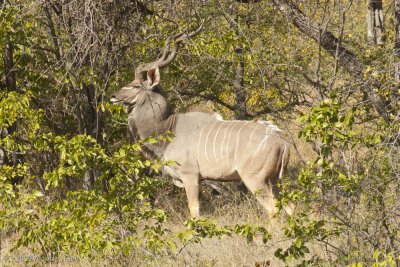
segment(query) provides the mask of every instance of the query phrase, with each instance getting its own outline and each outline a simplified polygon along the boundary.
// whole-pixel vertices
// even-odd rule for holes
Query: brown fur
[[[138,142],[141,138],[138,133],[136,124],[134,118],[130,117],[128,117],[128,122],[127,133],[130,144],[134,144]],[[164,132],[164,133],[169,131],[173,134],[175,133],[175,129],[177,121],[177,114],[173,114],[167,118],[163,123],[164,127],[163,126]],[[154,160],[160,157],[156,155],[153,151],[151,145],[147,144],[148,145],[144,144],[142,147],[141,155],[142,153],[143,157],[149,160]],[[160,141],[156,144],[164,147],[167,145],[168,141]]]

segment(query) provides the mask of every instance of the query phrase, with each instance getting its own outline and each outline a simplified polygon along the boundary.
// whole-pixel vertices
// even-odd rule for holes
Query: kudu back
[[[122,104],[126,107],[128,114],[128,131],[139,139],[145,138],[155,134],[161,134],[171,131],[175,136],[173,142],[163,142],[146,145],[146,150],[153,155],[166,161],[170,160],[178,163],[171,166],[165,166],[163,170],[172,177],[175,185],[185,188],[191,216],[195,217],[199,216],[199,203],[200,181],[205,180],[228,181],[242,181],[272,217],[278,211],[276,207],[276,198],[279,193],[279,184],[287,168],[290,153],[288,144],[281,136],[277,127],[268,122],[232,121],[224,121],[218,114],[207,112],[196,111],[184,113],[173,113],[169,103],[159,84],[160,80],[160,73],[159,69],[166,66],[173,61],[182,42],[198,33],[201,27],[190,35],[179,34],[167,39],[162,55],[157,61],[140,65],[135,71],[135,80],[112,95],[111,101],[115,104]],[[173,48],[169,52],[171,40],[175,40]],[[286,212],[291,213],[290,208],[286,207]]]

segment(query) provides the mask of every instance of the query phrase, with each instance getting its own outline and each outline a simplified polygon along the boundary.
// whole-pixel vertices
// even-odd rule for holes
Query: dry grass
[[[279,259],[274,256],[274,252],[279,248],[286,249],[291,243],[284,234],[282,228],[285,223],[285,215],[280,215],[276,218],[270,221],[266,213],[254,198],[250,194],[234,193],[229,197],[217,196],[212,196],[211,191],[203,186],[202,203],[202,213],[204,217],[211,217],[217,220],[218,225],[224,225],[233,226],[237,224],[241,225],[246,224],[264,226],[272,234],[272,239],[266,244],[263,243],[261,237],[257,237],[253,242],[247,242],[245,237],[236,235],[229,236],[225,236],[221,238],[207,238],[202,240],[201,243],[191,243],[186,246],[181,246],[175,254],[161,254],[139,260],[138,258],[132,259],[135,265],[160,266],[255,266],[285,266]],[[174,233],[185,230],[183,223],[189,216],[186,200],[183,189],[172,195],[162,195],[158,197],[158,207],[167,211],[172,216],[164,226]],[[311,255],[316,253],[320,256],[324,257],[323,252],[318,246],[310,247]],[[236,187],[232,184],[229,188]]]
[[[235,235],[219,238],[205,238],[199,243],[191,243],[186,246],[178,242],[178,249],[174,253],[168,250],[155,254],[143,248],[139,248],[129,257],[118,255],[94,262],[90,262],[86,259],[78,259],[67,261],[61,256],[59,262],[52,262],[41,260],[33,260],[27,265],[60,266],[147,266],[254,266],[285,266],[274,255],[275,250],[279,248],[287,248],[291,242],[285,238],[282,229],[286,217],[282,215],[270,222],[267,215],[262,208],[250,194],[235,193],[228,197],[212,196],[211,190],[203,186],[202,203],[202,213],[204,217],[214,217],[219,225],[225,225],[246,224],[263,226],[267,228],[272,235],[272,239],[267,244],[263,243],[261,237],[256,238],[253,242],[247,242],[245,237]],[[171,216],[163,226],[171,231],[170,235],[174,235],[179,231],[185,230],[183,223],[189,216],[184,190],[178,189],[173,192],[165,195],[165,190],[159,193],[156,202],[156,208],[161,208],[167,211]],[[9,236],[3,241],[1,255],[2,259],[0,266],[26,266],[24,258],[33,259],[35,256],[29,248],[22,248],[10,253],[11,246],[18,234]],[[7,257],[12,258],[14,261],[6,261]],[[231,184],[230,188],[236,187]]]
[[[0,257],[0,267],[15,267],[38,266],[71,266],[69,267],[96,266],[87,259],[75,257],[71,257],[60,255],[57,257],[40,257],[39,255],[32,252],[32,246],[28,248],[27,247],[23,247],[11,252],[14,243],[19,235],[18,233],[8,236],[2,240],[1,246]]]
[[[181,245],[177,252],[169,255],[161,254],[140,262],[150,266],[257,266],[257,264],[268,266],[280,266],[278,261],[274,255],[274,251],[280,246],[288,246],[287,242],[280,242],[273,244],[274,241],[265,245],[258,237],[254,242],[248,243],[244,237],[234,235],[231,237],[225,236],[220,239],[216,238],[203,239],[201,243],[192,243],[186,246]],[[249,197],[239,196],[239,194],[235,194],[229,197],[216,197],[205,199],[209,192],[203,192],[202,213],[204,217],[214,217],[219,225],[224,225],[247,224],[265,226],[268,221],[268,217],[255,200]],[[184,192],[179,192],[174,196],[163,196],[159,200],[163,204],[159,206],[163,208],[172,216],[164,226],[174,233],[184,230],[183,222],[188,218],[189,214],[187,208],[186,200],[182,197]],[[282,239],[282,234],[280,229],[282,225],[274,224],[269,224],[268,229],[273,233],[273,239],[278,240]]]

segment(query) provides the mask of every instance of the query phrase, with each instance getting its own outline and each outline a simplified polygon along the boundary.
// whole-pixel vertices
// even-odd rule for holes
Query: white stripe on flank
[[[227,143],[226,146],[227,158],[229,161],[229,142],[232,131],[235,126],[236,122],[232,122],[232,126],[233,125],[231,129],[230,130],[228,137]]]
[[[218,121],[215,121],[212,126],[211,126],[206,138],[205,143],[205,155],[207,160],[208,160],[207,149],[208,138],[212,129],[214,126]]]
[[[207,125],[207,124],[201,129],[200,134],[200,135],[198,143],[198,161],[200,158],[200,148],[202,135],[203,131]]]
[[[258,152],[263,144],[263,146],[264,146],[266,142],[267,138],[268,140],[268,135],[266,134],[265,136],[258,147],[259,148],[255,151]]]
[[[263,146],[262,150],[264,150],[265,146],[267,143],[267,139],[266,139]],[[268,134],[267,133],[267,135],[268,135]]]
[[[214,137],[213,144],[213,151],[215,159],[217,160],[217,157],[215,151],[215,142],[218,135],[220,129],[222,125],[222,122],[221,122],[219,127],[218,128],[218,129]]]
[[[237,156],[236,158],[237,151],[239,144],[240,133],[242,129],[245,125],[242,125],[237,134],[237,140],[235,149],[234,160],[234,164],[236,161],[236,160]]]
[[[229,128],[229,123],[227,127],[223,127],[225,128],[224,132],[224,136],[222,142],[221,141],[221,145],[220,148],[221,146],[220,152],[222,161],[223,159],[223,145],[225,140],[226,134],[227,129]]]
[[[283,171],[284,167],[283,164],[284,162],[286,150],[286,146],[284,146],[284,149],[282,157],[281,168],[279,176],[280,181],[282,178]]]
[[[254,127],[254,128],[249,138],[248,143],[246,147],[247,149],[251,141],[251,139],[254,133],[257,128],[258,124],[257,123]]]

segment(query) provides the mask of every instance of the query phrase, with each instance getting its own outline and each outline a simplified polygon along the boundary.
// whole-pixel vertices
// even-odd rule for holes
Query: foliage
[[[264,243],[267,243],[271,237],[266,228],[259,226],[255,225],[253,226],[249,224],[241,225],[236,224],[234,227],[226,226],[218,227],[215,219],[205,218],[207,219],[193,219],[183,222],[187,229],[183,232],[178,232],[177,236],[181,242],[185,245],[189,242],[193,242],[198,243],[204,238],[210,238],[215,237],[220,238],[223,236],[231,236],[233,232],[239,235],[245,236],[248,242],[252,242],[255,237],[260,234]]]
[[[30,170],[35,167],[33,161],[26,160],[23,164],[13,165],[3,165],[0,177],[1,201],[1,229],[6,232],[13,231],[21,233],[14,245],[14,250],[22,246],[30,246],[43,257],[53,257],[57,255],[80,257],[104,257],[109,254],[122,253],[127,255],[137,246],[142,245],[155,250],[168,244],[169,240],[164,238],[165,229],[161,227],[167,216],[162,210],[152,209],[149,203],[149,195],[162,184],[160,180],[143,176],[143,168],[150,167],[157,172],[162,162],[142,160],[139,153],[143,144],[156,142],[165,137],[149,138],[133,145],[124,145],[110,156],[92,137],[85,135],[76,135],[71,138],[67,136],[56,136],[42,129],[41,113],[31,110],[29,94],[10,93],[0,101],[0,127],[6,127],[13,124],[25,129],[29,138],[21,141],[16,131],[13,135],[1,139],[1,146],[25,155],[30,155],[44,151],[48,152],[53,150],[59,157],[57,167],[43,173],[43,178],[46,182],[45,188],[38,188],[33,181],[42,177],[35,177]],[[64,197],[56,197],[61,188],[74,181],[78,182],[85,175],[85,170],[97,168],[101,173],[93,190],[67,190]],[[13,179],[18,176],[25,176],[25,183],[13,185]],[[142,221],[148,221],[142,232],[137,231]]]
[[[396,266],[396,260],[399,260],[400,260],[400,256],[398,259],[396,259],[395,252],[391,252],[387,254],[384,253],[378,250],[376,250],[373,255],[373,258],[375,262],[371,265],[374,267],[387,266]],[[349,265],[349,266],[353,267],[364,266],[360,263],[356,263]]]
[[[376,135],[366,134],[354,128],[356,120],[364,112],[355,108],[343,110],[340,101],[332,93],[330,98],[323,101],[308,114],[300,114],[299,121],[305,124],[303,130],[299,132],[299,136],[310,142],[318,143],[320,148],[319,155],[316,159],[303,167],[298,177],[298,184],[293,190],[284,192],[282,199],[297,202],[306,213],[298,213],[293,217],[288,217],[288,223],[284,235],[295,238],[288,250],[277,249],[276,255],[285,262],[290,262],[292,257],[296,259],[305,257],[304,252],[309,251],[304,243],[317,241],[332,248],[335,252],[339,263],[347,262],[346,257],[361,249],[360,246],[376,248],[383,244],[391,244],[390,249],[396,248],[394,241],[397,237],[397,229],[393,223],[397,220],[397,215],[391,212],[395,205],[394,194],[398,187],[396,171],[399,167],[398,162],[391,161],[390,166],[385,163],[390,155],[389,149],[396,149],[391,144],[383,140],[383,132],[387,133],[386,140],[392,139],[397,130],[392,133],[393,128],[380,129]],[[362,162],[361,166],[353,163],[356,151],[365,146],[369,147],[371,154],[362,155],[357,160]],[[343,236],[346,232],[348,236],[344,246],[337,245],[337,237]],[[371,260],[370,255],[357,255],[367,261]],[[372,187],[379,190],[379,195],[371,191]],[[371,239],[373,233],[378,235]],[[310,259],[313,263],[316,258]],[[370,217],[367,210],[371,211]],[[378,243],[376,238],[381,239]]]
[[[225,118],[237,117],[239,104],[246,105],[246,118],[272,119],[287,131],[297,153],[292,153],[292,166],[278,204],[280,208],[292,202],[297,205],[296,213],[287,217],[280,227],[287,245],[275,249],[275,257],[286,265],[348,265],[354,263],[377,266],[399,265],[399,200],[400,195],[398,52],[393,46],[396,42],[396,20],[391,2],[383,1],[386,25],[383,45],[373,45],[367,41],[364,13],[367,7],[365,1],[293,1],[307,17],[320,23],[319,34],[330,33],[366,67],[357,73],[362,79],[354,79],[354,73],[340,63],[341,55],[332,56],[318,41],[289,22],[280,14],[276,4],[290,1],[121,1],[64,1],[8,0],[0,3],[0,49],[2,57],[0,72],[0,247],[3,240],[10,240],[14,248],[13,253],[23,247],[46,257],[65,255],[85,257],[94,262],[119,256],[133,255],[138,247],[145,248],[153,256],[164,249],[170,254],[210,238],[244,236],[249,243],[261,238],[264,245],[276,238],[264,227],[247,223],[221,226],[217,219],[199,218],[187,221],[175,232],[167,227],[169,214],[150,205],[153,193],[166,183],[157,178],[164,162],[144,160],[140,155],[141,147],[149,143],[165,141],[169,136],[152,137],[129,146],[125,138],[127,115],[121,107],[112,106],[108,100],[113,91],[132,80],[135,68],[141,63],[154,61],[159,55],[167,36],[198,27],[201,21],[206,21],[202,32],[183,46],[174,62],[163,70],[161,83],[178,111],[194,104],[220,111]],[[383,120],[376,111],[370,94],[371,90],[386,101],[384,106],[390,111],[390,120]],[[240,104],[235,84],[241,63],[243,67],[242,87],[245,97]],[[313,246],[319,246],[326,258],[313,251]]]

